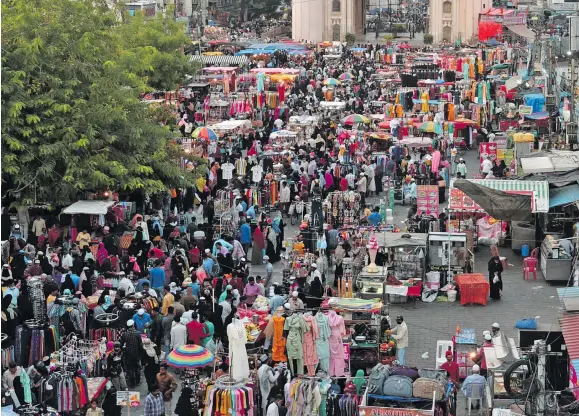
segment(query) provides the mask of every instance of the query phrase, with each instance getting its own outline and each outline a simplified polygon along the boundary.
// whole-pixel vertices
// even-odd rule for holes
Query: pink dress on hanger
[[[313,315],[305,315],[304,318],[306,322],[308,330],[304,335],[303,340],[303,346],[304,364],[307,368],[308,374],[310,376],[315,376],[316,367],[319,361],[317,353],[316,348],[315,340],[319,338],[319,330],[316,319]]]
[[[331,310],[328,315],[329,319],[330,331],[331,329],[329,342],[330,346],[330,376],[336,376],[338,377],[345,376],[345,359],[343,343],[343,339],[346,335],[346,331],[343,317],[338,315],[335,311]]]

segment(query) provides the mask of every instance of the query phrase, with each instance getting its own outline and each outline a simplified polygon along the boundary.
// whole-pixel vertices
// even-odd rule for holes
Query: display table
[[[486,306],[490,291],[490,286],[485,276],[479,273],[473,273],[471,274],[460,274],[455,276],[454,280],[459,289],[461,305],[472,304],[478,304]]]
[[[410,286],[410,285],[385,285],[385,291],[388,296],[392,295],[406,297],[411,297],[415,306],[416,299],[421,297],[422,293],[422,281],[415,281],[414,285]]]

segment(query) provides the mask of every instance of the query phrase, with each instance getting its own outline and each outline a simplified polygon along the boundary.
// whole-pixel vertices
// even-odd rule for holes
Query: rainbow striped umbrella
[[[370,121],[370,119],[362,115],[356,114],[351,115],[347,116],[341,120],[346,125],[352,125],[356,123],[363,123],[368,124]]]
[[[217,135],[212,129],[205,127],[199,127],[193,131],[192,136],[194,138],[209,140],[216,140],[218,136]]]
[[[343,81],[350,81],[354,79],[352,74],[347,72],[345,72],[339,76],[339,79]]]
[[[173,367],[182,368],[202,368],[213,364],[215,357],[209,350],[201,346],[192,344],[193,345],[184,345],[173,350],[166,358],[167,364]]]
[[[323,83],[324,85],[329,86],[338,86],[342,83],[340,81],[334,78],[329,78],[323,81]]]

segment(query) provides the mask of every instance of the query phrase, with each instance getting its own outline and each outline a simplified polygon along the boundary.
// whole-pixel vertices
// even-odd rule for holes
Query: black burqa
[[[502,280],[502,276],[503,267],[499,257],[495,255],[488,263],[489,278],[490,290],[490,297],[496,300],[500,300],[501,298],[503,286]],[[498,276],[495,283],[495,273]]]
[[[198,410],[193,408],[191,404],[191,398],[193,394],[193,390],[189,387],[186,387],[181,390],[181,394],[178,400],[177,404],[175,408],[174,413],[179,416],[194,416],[198,414]]]
[[[307,300],[307,306],[310,308],[315,308],[320,307],[324,290],[323,286],[318,276],[316,276],[312,282],[309,289]]]

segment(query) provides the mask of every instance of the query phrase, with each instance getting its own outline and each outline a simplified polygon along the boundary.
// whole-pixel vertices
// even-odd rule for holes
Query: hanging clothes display
[[[303,345],[304,335],[308,329],[306,322],[302,315],[299,313],[295,313],[285,319],[284,328],[285,331],[289,331],[286,340],[287,357],[289,362],[289,367],[293,375],[303,375],[304,356]]]
[[[322,370],[329,374],[330,366],[330,337],[331,331],[329,323],[329,317],[319,311],[315,316],[315,319],[318,327],[319,335],[317,339],[315,340],[317,357],[318,357],[320,368]]]
[[[285,322],[285,318],[277,314],[281,312],[277,312],[276,315],[272,317],[273,325],[273,336],[272,357],[273,361],[280,362],[287,362],[287,358],[285,354],[286,340],[283,335]]]
[[[311,313],[307,313],[303,315],[308,329],[303,338],[303,345],[304,363],[310,376],[314,376],[317,364],[319,363],[318,355],[316,349],[316,342],[319,337],[319,330],[316,318]]]
[[[231,387],[223,386],[218,382],[207,387],[205,395],[205,406],[203,412],[203,416],[218,416],[235,415],[254,416],[253,408],[254,406],[254,397],[253,388],[246,386],[239,386]]]
[[[328,314],[329,324],[331,332],[329,341],[330,347],[330,367],[329,374],[332,376],[345,376],[345,359],[343,343],[343,338],[347,335],[343,318],[334,311],[332,309]]]

